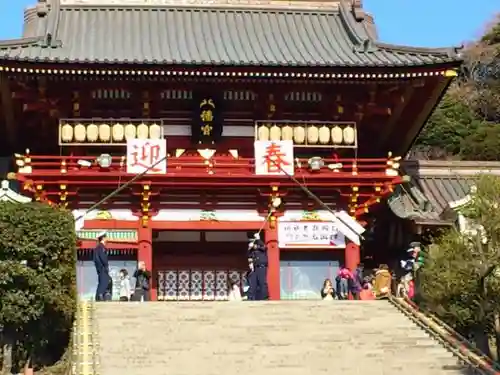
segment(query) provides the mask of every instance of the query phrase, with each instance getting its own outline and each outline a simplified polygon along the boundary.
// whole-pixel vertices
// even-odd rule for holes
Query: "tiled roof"
[[[357,21],[344,1],[336,10],[279,9],[264,9],[253,7],[173,6],[67,6],[54,2],[46,17],[39,20],[40,37],[4,42],[0,42],[0,59],[28,61],[89,63],[126,63],[258,66],[336,66],[341,67],[364,66],[415,66],[458,62],[455,49],[422,49],[381,44],[372,39],[362,21]]]
[[[442,216],[449,207],[449,203],[462,199],[468,194],[479,172],[496,175],[500,175],[500,163],[495,162],[425,161],[410,161],[403,165],[403,170],[412,178],[411,182],[397,187],[394,193],[388,200],[388,205],[396,216],[405,219],[409,219],[422,224],[448,224]]]
[[[423,224],[443,224],[442,214],[448,207],[448,203],[464,198],[469,192],[473,180],[465,178],[443,177],[422,177],[407,184],[402,185],[398,187],[393,195],[388,200],[389,206],[396,216]]]

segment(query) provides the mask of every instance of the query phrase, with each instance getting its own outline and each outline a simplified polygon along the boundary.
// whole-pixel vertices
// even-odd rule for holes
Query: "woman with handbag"
[[[146,270],[145,262],[141,261],[138,264],[138,269],[135,271],[133,277],[136,279],[134,292],[131,300],[140,302],[142,301],[146,302],[151,300],[150,294],[151,278],[151,272]]]

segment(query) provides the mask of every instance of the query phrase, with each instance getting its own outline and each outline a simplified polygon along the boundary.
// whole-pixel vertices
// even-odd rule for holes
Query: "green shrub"
[[[3,342],[13,346],[15,356],[13,366],[17,365],[18,358],[23,366],[28,360],[37,368],[55,363],[61,358],[68,344],[76,308],[76,236],[73,216],[66,210],[38,203],[19,204],[9,203],[0,203],[0,324],[3,328]]]

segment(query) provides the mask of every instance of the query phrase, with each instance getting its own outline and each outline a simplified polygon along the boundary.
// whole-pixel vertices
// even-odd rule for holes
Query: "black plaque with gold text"
[[[217,101],[215,97],[208,95],[197,95],[194,99],[194,105],[195,105],[191,128],[192,132],[192,142],[195,144],[211,145],[217,143],[220,139],[222,135],[222,125],[221,110],[219,106],[219,101]]]

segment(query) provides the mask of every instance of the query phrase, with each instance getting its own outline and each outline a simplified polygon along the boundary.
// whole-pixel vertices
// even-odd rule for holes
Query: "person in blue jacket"
[[[96,301],[104,301],[106,292],[108,288],[110,282],[109,267],[108,258],[105,245],[106,243],[106,232],[101,232],[98,236],[98,243],[96,247],[93,252],[93,260],[96,270],[98,279],[98,283],[95,297]]]

